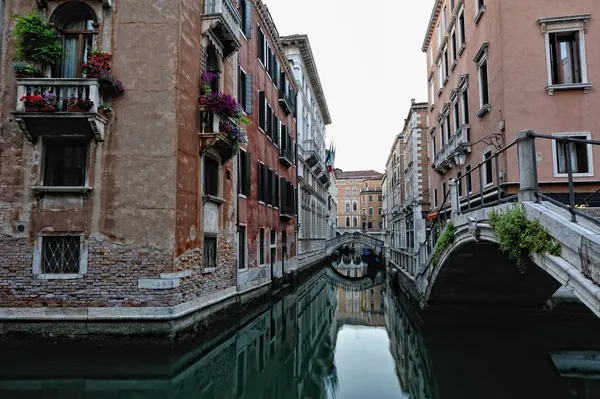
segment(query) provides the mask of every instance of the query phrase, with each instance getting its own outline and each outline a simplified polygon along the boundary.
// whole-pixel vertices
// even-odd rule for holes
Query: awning
[[[430,221],[436,219],[438,215],[438,212],[436,211],[432,212],[430,212],[427,216],[427,221]]]

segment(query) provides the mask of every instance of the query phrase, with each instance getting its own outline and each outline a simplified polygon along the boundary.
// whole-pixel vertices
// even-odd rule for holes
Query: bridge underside
[[[525,273],[521,273],[516,264],[500,251],[497,244],[489,242],[472,242],[466,244],[444,263],[436,278],[427,302],[428,307],[454,307],[515,308],[524,309],[541,308],[559,287],[560,283],[533,263],[528,261]]]

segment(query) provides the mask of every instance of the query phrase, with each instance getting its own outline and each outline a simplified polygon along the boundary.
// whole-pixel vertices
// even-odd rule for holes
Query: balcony
[[[294,163],[294,153],[292,149],[293,148],[285,147],[287,148],[282,147],[280,150],[279,160],[285,165],[290,168]]]
[[[457,155],[462,153],[465,154],[471,152],[470,133],[470,125],[463,125],[458,130],[439,151],[435,154],[433,168],[440,173],[444,173],[453,166],[452,165],[457,163],[454,159]]]
[[[237,152],[238,146],[230,139],[225,131],[238,127],[237,122],[232,118],[223,118],[217,114],[205,110],[201,104],[200,109],[200,118],[201,122],[199,136],[202,152],[210,148],[215,148],[218,152],[221,159],[221,163],[224,163],[233,157]]]
[[[295,109],[295,99],[293,95],[292,96],[292,92],[288,87],[287,89],[281,90],[279,92],[279,100],[280,104],[286,113],[287,114],[293,113]]]
[[[223,58],[226,59],[240,48],[241,44],[239,40],[239,36],[241,21],[241,17],[236,7],[231,0],[206,0],[204,10],[202,17],[202,33],[206,33],[209,29],[223,46]]]
[[[302,140],[302,147],[304,159],[308,166],[312,168],[316,165],[324,161],[321,156],[321,151],[315,140],[310,139],[308,140]]]
[[[329,174],[326,170],[324,173],[319,176],[319,182],[325,186],[328,186],[330,182],[329,179]]]
[[[290,205],[281,205],[279,209],[280,209],[280,218],[282,219],[289,220],[293,219],[294,215],[294,206]]]
[[[17,123],[29,141],[35,142],[40,135],[62,135],[66,131],[81,134],[91,135],[98,141],[104,141],[104,131],[108,120],[97,112],[97,107],[101,103],[100,86],[97,79],[25,78],[27,79],[17,79],[17,105],[16,110],[13,114]],[[51,112],[47,112],[26,110],[24,104],[20,99],[26,95],[40,95],[44,93],[54,93],[58,99],[58,110]],[[76,97],[93,101],[92,108],[84,112],[68,112],[63,100],[72,97]]]

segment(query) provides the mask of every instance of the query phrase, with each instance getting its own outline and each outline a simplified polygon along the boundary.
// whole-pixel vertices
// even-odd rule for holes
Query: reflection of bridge
[[[532,132],[520,132],[516,141],[495,154],[486,162],[471,170],[474,175],[479,171],[479,182],[483,182],[486,166],[493,169],[496,185],[495,190],[460,196],[459,183],[463,187],[471,185],[471,181],[450,181],[450,190],[445,194],[440,213],[444,213],[444,218],[439,215],[425,243],[413,254],[391,251],[391,262],[393,269],[408,291],[422,306],[443,303],[458,305],[499,305],[509,307],[541,307],[561,285],[577,296],[587,307],[600,317],[600,222],[584,214],[575,206],[575,189],[572,171],[568,167],[569,205],[563,205],[540,191],[537,174],[535,140],[558,140],[554,137],[537,135]],[[519,259],[523,264],[517,266],[517,260],[510,258],[498,248],[500,241],[489,221],[492,212],[504,212],[514,209],[517,200],[525,214],[518,222],[524,224],[538,220],[540,225],[560,247],[560,255],[555,256],[548,252],[527,254]],[[520,182],[518,195],[506,195],[504,186],[500,183],[499,156],[517,160],[517,155],[517,151]],[[449,218],[454,226],[446,230],[444,240],[436,241],[438,234]],[[589,145],[600,145],[600,141],[578,140]],[[564,146],[573,144],[574,139],[560,139]],[[525,237],[531,240],[542,240],[538,234],[537,238]],[[511,250],[519,245],[512,244]],[[568,159],[572,152],[567,151]],[[477,182],[477,176],[471,180]]]
[[[373,267],[369,268],[364,276],[358,277],[349,277],[332,267],[327,267],[327,281],[331,284],[349,291],[362,291],[384,283],[385,279],[384,267],[379,268]]]
[[[298,254],[298,261],[300,269],[323,261],[328,258],[336,251],[343,247],[356,248],[360,246],[364,246],[370,248],[376,255],[382,255],[384,242],[369,235],[357,232],[351,234],[347,233],[329,240],[303,240],[303,252]]]

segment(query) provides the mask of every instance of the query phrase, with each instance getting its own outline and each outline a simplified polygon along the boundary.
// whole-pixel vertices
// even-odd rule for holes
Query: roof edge
[[[283,36],[280,38],[283,47],[288,46],[298,45],[302,56],[302,59],[306,67],[312,87],[321,111],[325,125],[328,125],[332,123],[327,103],[318,72],[318,70],[309,40],[308,35],[304,34],[292,34],[294,35]]]
[[[433,23],[435,20],[438,14],[442,4],[442,0],[437,0],[434,4],[428,25],[423,43],[421,51],[426,53],[427,49],[428,44],[429,45],[433,31]]]

